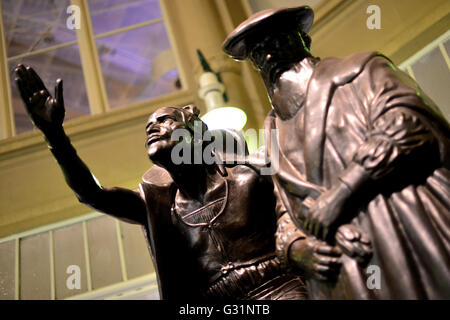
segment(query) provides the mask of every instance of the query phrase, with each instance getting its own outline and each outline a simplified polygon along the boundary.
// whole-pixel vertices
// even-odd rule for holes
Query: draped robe
[[[347,256],[342,257],[343,265],[336,283],[323,283],[310,279],[307,284],[312,299],[423,299],[450,298],[450,185],[449,126],[435,105],[411,78],[398,69],[385,57],[375,52],[357,54],[346,58],[327,58],[317,62],[307,87],[304,101],[297,113],[289,119],[280,119],[273,110],[265,120],[267,150],[272,162],[279,160],[279,170],[274,176],[274,183],[279,192],[279,198],[299,230],[303,199],[307,197],[317,198],[319,194],[337,184],[339,178],[356,163],[370,175],[370,179],[361,185],[350,200],[344,223],[354,224],[369,236],[373,247],[373,255],[368,265],[363,267]],[[291,86],[286,92],[281,86],[272,98],[275,108],[283,108],[283,103],[295,89]],[[367,281],[372,274],[367,268],[372,266],[379,267],[381,282],[380,289],[369,289]],[[273,128],[278,131],[277,137],[272,140],[270,132]],[[279,153],[269,153],[275,148],[279,148]]]

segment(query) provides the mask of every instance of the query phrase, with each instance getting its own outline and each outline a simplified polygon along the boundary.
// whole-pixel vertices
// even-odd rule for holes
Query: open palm
[[[20,64],[15,69],[16,76],[15,81],[19,90],[29,115],[36,127],[37,127],[43,131],[46,131],[62,125],[65,113],[63,95],[63,83],[61,78],[56,81],[54,98],[52,97],[41,79],[31,67]]]

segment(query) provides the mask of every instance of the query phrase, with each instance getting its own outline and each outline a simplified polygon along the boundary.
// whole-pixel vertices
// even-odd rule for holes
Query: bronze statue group
[[[102,187],[79,157],[63,130],[64,108],[62,80],[58,80],[53,98],[32,68],[18,65],[16,82],[32,121],[44,134],[50,149],[61,168],[68,184],[81,202],[95,209],[144,228],[157,274],[161,299],[200,299],[204,300],[243,299],[295,300],[302,299],[449,299],[450,292],[450,128],[437,107],[411,78],[398,69],[389,59],[376,52],[358,53],[346,58],[315,58],[310,53],[311,40],[308,34],[313,21],[313,12],[308,6],[261,11],[253,15],[236,28],[224,41],[223,50],[233,59],[251,61],[262,77],[273,107],[266,119],[266,165],[277,160],[279,169],[272,175],[264,175],[251,160],[234,164],[174,163],[170,154],[180,142],[205,151],[210,142],[196,139],[170,139],[175,130],[184,129],[193,135],[195,123],[200,121],[198,109],[193,106],[160,108],[151,115],[146,126],[148,157],[154,165],[145,173],[138,190]],[[276,137],[268,134],[277,129]],[[271,155],[274,146],[279,152]]]

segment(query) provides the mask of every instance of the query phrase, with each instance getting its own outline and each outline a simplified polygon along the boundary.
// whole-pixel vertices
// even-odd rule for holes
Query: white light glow
[[[208,112],[200,118],[207,124],[209,130],[222,129],[230,129],[241,130],[245,126],[247,119],[246,113],[242,110],[236,107],[227,106],[223,107],[216,108]]]

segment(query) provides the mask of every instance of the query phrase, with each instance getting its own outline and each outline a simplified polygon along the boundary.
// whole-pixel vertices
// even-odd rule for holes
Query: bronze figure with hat
[[[327,57],[321,60],[310,53],[311,40],[308,34],[313,22],[312,8],[303,7],[272,9],[255,14],[238,26],[225,40],[222,49],[233,59],[251,61],[263,79],[273,108],[265,120],[267,155],[271,157],[270,151],[274,145],[279,148],[278,157],[279,169],[273,177],[277,197],[286,212],[279,220],[277,246],[280,257],[288,271],[305,275],[310,298],[316,299],[450,299],[450,126],[436,105],[420,88],[415,81],[396,67],[388,58],[377,52],[358,53],[344,58]],[[322,240],[343,253],[335,259],[342,265],[334,280],[317,277],[321,269],[316,244]],[[311,261],[318,261],[318,272],[310,274],[304,269],[311,265]],[[271,139],[270,130],[278,130],[277,138]]]

